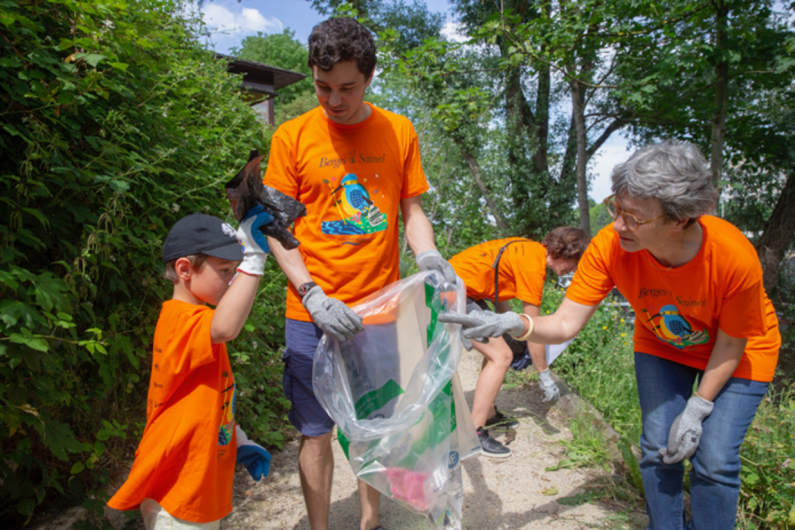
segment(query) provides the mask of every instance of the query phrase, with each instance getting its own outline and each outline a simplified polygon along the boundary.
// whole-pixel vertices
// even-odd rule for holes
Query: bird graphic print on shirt
[[[710,338],[709,331],[705,329],[697,330],[689,320],[679,313],[679,309],[674,304],[667,304],[654,314],[646,309],[642,310],[646,319],[645,323],[655,334],[659,339],[670,344],[679,349],[683,349],[688,346],[703,344],[709,341]]]
[[[335,186],[334,178],[330,181],[324,178],[324,182],[329,186],[335,208],[342,219],[333,221],[323,221],[320,228],[324,234],[337,235],[354,235],[369,234],[386,230],[388,224],[385,216],[376,205],[368,190],[359,180],[356,174],[348,173],[342,179],[339,186]],[[373,197],[377,196],[379,190],[373,190]]]

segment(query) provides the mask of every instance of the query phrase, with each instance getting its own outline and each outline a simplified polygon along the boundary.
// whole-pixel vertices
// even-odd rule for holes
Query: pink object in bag
[[[395,499],[402,501],[423,512],[428,509],[427,503],[426,484],[431,475],[431,473],[415,471],[403,468],[387,468],[386,472],[390,485],[391,492]]]

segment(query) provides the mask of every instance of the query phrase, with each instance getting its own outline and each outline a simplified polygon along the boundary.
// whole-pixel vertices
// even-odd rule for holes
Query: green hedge
[[[184,18],[177,4],[161,0],[19,0],[1,0],[0,11],[0,261],[0,520],[27,519],[44,500],[62,495],[85,500],[119,468],[137,442],[143,425],[153,330],[161,302],[172,294],[170,286],[161,278],[160,246],[170,226],[181,216],[198,211],[226,217],[228,210],[221,185],[243,165],[251,148],[267,149],[270,132],[239,97],[238,80],[198,42],[202,23]],[[285,280],[272,262],[247,332],[229,347],[242,390],[239,418],[253,438],[278,445],[284,405],[277,390]],[[102,505],[101,494],[92,503]]]

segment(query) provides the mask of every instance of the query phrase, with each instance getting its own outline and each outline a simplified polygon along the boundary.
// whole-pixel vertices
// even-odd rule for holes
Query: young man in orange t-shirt
[[[485,300],[491,301],[500,314],[511,310],[508,301],[516,298],[522,301],[525,314],[539,317],[547,266],[560,276],[575,270],[579,261],[589,242],[588,236],[580,229],[568,227],[558,227],[545,236],[541,243],[516,237],[485,242],[465,250],[451,258],[450,263],[466,285],[469,309],[488,309]],[[541,387],[545,395],[544,401],[554,400],[560,395],[547,366],[544,345],[515,341],[508,335],[490,339],[487,343],[464,341],[466,348],[473,347],[484,356],[482,370],[477,382],[472,410],[472,417],[485,457],[504,458],[511,456],[511,450],[491,436],[489,428],[518,426],[517,419],[507,417],[496,409],[495,401],[506,374],[516,355],[526,357],[529,352],[532,363],[539,373]]]
[[[255,481],[268,474],[270,457],[265,449],[249,441],[234,419],[236,388],[225,344],[239,334],[252,307],[269,249],[267,241],[259,228],[274,219],[259,206],[249,213],[237,231],[220,219],[205,214],[192,214],[178,221],[170,231],[163,246],[166,276],[174,285],[173,298],[163,304],[154,337],[153,367],[147,403],[147,422],[129,477],[108,503],[111,508],[125,510],[140,508],[147,530],[185,529],[218,530],[221,518],[231,512],[235,462],[244,463]]]
[[[298,249],[286,251],[277,240],[270,241],[274,256],[291,283],[287,296],[284,390],[291,402],[290,421],[302,434],[299,450],[299,471],[311,529],[327,529],[333,468],[331,434],[334,424],[315,397],[312,388],[312,365],[317,344],[324,333],[342,341],[363,330],[361,318],[348,307],[399,279],[398,212],[402,212],[406,237],[421,270],[436,269],[452,283],[457,279],[452,268],[435,248],[432,226],[423,212],[420,195],[429,189],[421,164],[417,135],[410,120],[364,102],[365,90],[371,83],[376,63],[376,46],[369,31],[352,18],[332,18],[315,27],[309,39],[309,55],[319,107],[281,126],[274,135],[264,182],[307,205],[307,215],[295,221],[295,235],[302,243]],[[362,530],[379,528],[378,491],[359,481]]]

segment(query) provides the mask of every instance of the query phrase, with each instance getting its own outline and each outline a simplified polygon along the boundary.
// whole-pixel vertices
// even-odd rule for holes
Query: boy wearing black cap
[[[267,240],[258,228],[274,219],[259,206],[247,215],[237,231],[217,217],[195,213],[178,221],[168,234],[163,248],[166,276],[174,285],[173,298],[164,302],[155,332],[153,364],[147,403],[147,423],[128,479],[108,503],[111,508],[126,510],[140,508],[147,530],[166,528],[219,529],[220,519],[232,510],[232,491],[235,461],[243,462],[256,481],[268,473],[270,456],[265,449],[249,441],[234,419],[236,386],[232,374],[225,343],[238,335],[251,309],[269,250]]]

